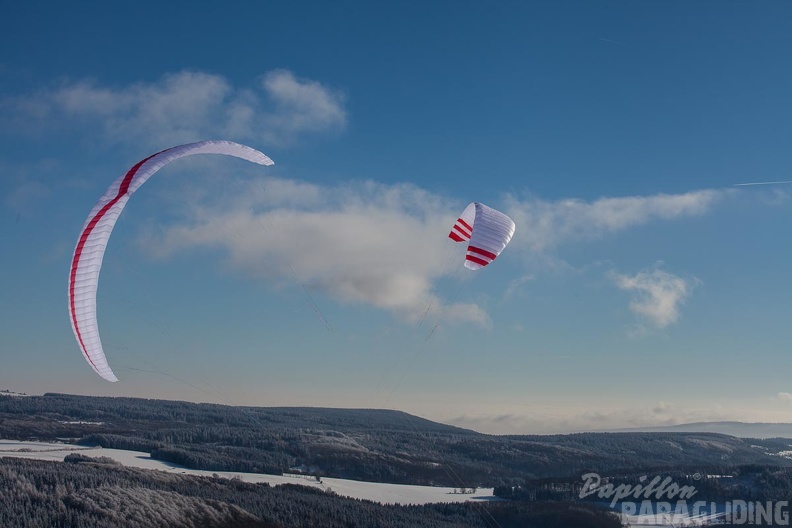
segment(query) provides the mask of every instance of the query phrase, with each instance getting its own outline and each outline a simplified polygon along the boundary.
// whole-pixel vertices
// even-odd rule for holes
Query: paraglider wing
[[[464,267],[474,270],[480,269],[493,261],[503,250],[510,241],[515,231],[515,225],[511,218],[503,213],[480,203],[475,202],[468,205],[455,223],[448,237],[457,242],[469,241]]]
[[[155,173],[165,165],[177,159],[194,154],[221,154],[240,158],[262,165],[272,165],[273,161],[261,152],[246,146],[228,141],[203,141],[174,147],[153,155],[139,162],[111,185],[91,211],[83,227],[74,252],[69,276],[68,299],[70,319],[74,334],[85,358],[97,374],[109,381],[118,381],[108,364],[103,350],[98,330],[96,304],[99,273],[108,239],[119,216],[132,194]]]

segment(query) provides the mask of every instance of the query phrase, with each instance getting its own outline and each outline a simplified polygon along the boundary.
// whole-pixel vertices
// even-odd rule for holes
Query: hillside
[[[48,462],[0,457],[0,527],[35,526],[81,528],[167,528],[172,526],[203,528],[356,528],[549,528],[560,526],[571,528],[617,528],[621,526],[618,516],[591,505],[567,502],[529,503],[518,502],[439,504],[419,506],[391,506],[341,497],[331,492],[293,485],[272,486],[246,483],[238,480],[170,474],[154,471],[120,467],[101,459],[77,456],[64,462]]]
[[[577,477],[587,471],[606,473],[624,469],[669,467],[680,468],[721,468],[744,464],[790,465],[791,461],[777,455],[788,449],[786,442],[746,440],[716,433],[589,433],[565,435],[509,436],[487,435],[418,418],[398,411],[362,409],[283,408],[238,407],[147,399],[90,397],[60,394],[0,398],[0,438],[45,440],[68,439],[89,445],[148,452],[154,458],[196,469],[280,474],[291,469],[324,476],[393,483],[491,487],[529,479],[548,477]]]
[[[619,429],[613,432],[707,432],[724,434],[741,438],[757,438],[761,439],[772,438],[783,438],[792,439],[792,423],[750,423],[730,421],[723,421],[719,422],[701,422],[646,428]]]

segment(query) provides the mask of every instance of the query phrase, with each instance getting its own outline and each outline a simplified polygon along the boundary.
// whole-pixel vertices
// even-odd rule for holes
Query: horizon
[[[246,4],[246,15],[219,5],[189,10],[147,2],[74,11],[65,5],[13,5],[0,23],[0,42],[16,52],[0,58],[0,239],[3,243],[0,386],[16,392],[145,397],[238,405],[392,408],[446,424],[497,434],[553,434],[579,430],[650,427],[708,421],[792,422],[788,314],[792,290],[787,226],[792,225],[792,188],[784,184],[792,165],[792,71],[788,69],[792,4],[587,2],[478,4],[440,0],[419,5],[375,5],[350,0],[337,3]],[[68,267],[82,224],[105,189],[138,161],[165,148],[206,138],[238,141],[270,156],[276,165],[266,168],[219,156],[196,156],[165,166],[131,198],[110,239],[99,279],[98,320],[105,353],[120,382],[106,383],[88,367],[71,332],[66,297]],[[463,268],[464,250],[446,237],[457,217],[469,202],[482,202],[509,215],[517,223],[514,238],[496,261],[476,272]]]
[[[653,433],[661,429],[669,429],[696,426],[787,426],[792,427],[792,422],[757,422],[723,421],[681,423],[677,424],[617,429],[583,430],[560,432],[530,433],[492,433],[441,422],[417,415],[413,415],[402,410],[393,408],[338,407],[314,406],[274,406],[242,405],[208,401],[197,401],[121,396],[102,396],[83,394],[58,393],[31,394],[14,392],[7,389],[0,388],[0,395],[12,397],[29,397],[44,396],[48,394],[83,397],[110,398],[125,398],[164,402],[183,403],[198,405],[215,405],[233,407],[255,408],[269,410],[292,409],[320,410],[373,411],[391,412],[409,414],[415,418],[446,426],[455,427],[490,436],[550,436],[595,433]],[[720,434],[742,438],[758,438],[754,436],[744,437],[726,432],[700,430],[702,431],[679,431],[680,434],[695,433]]]

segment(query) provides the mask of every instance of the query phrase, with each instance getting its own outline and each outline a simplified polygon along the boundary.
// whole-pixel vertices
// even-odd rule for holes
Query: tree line
[[[618,516],[595,506],[558,502],[528,504],[511,502],[481,504],[461,503],[408,506],[383,505],[369,501],[346,498],[318,489],[296,485],[274,486],[246,483],[239,480],[192,476],[121,467],[109,460],[73,454],[64,462],[55,462],[8,458],[0,458],[0,526],[27,528],[168,528],[176,526],[188,528],[312,528],[318,526],[329,528],[489,528],[546,528],[562,526],[569,528],[622,528]]]

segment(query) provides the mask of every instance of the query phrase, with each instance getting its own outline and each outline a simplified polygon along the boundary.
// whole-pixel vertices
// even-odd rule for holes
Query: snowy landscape
[[[757,500],[782,500],[792,489],[790,439],[743,439],[712,432],[640,432],[513,436],[487,435],[388,410],[362,409],[240,407],[152,399],[95,397],[52,393],[26,396],[1,393],[0,422],[5,439],[0,440],[0,470],[11,493],[22,494],[9,504],[23,513],[34,507],[41,522],[50,523],[65,506],[70,515],[113,515],[102,507],[107,501],[128,500],[138,507],[175,492],[184,506],[173,512],[169,522],[178,524],[194,507],[213,509],[211,500],[223,502],[221,519],[252,515],[298,527],[316,508],[329,508],[325,514],[366,518],[372,508],[404,508],[397,513],[410,519],[406,526],[431,526],[441,518],[451,526],[488,526],[481,515],[493,514],[508,526],[522,526],[526,519],[563,519],[571,515],[597,519],[581,526],[612,526],[613,519],[636,526],[699,526],[722,518],[722,508],[704,512],[690,504],[682,510],[664,507],[660,496],[637,508],[584,494],[581,476],[596,468],[612,486],[634,484],[652,473],[696,489],[713,505],[745,496],[748,488]],[[297,501],[301,506],[282,510],[282,501]],[[41,496],[47,496],[51,502],[42,505]],[[376,515],[395,515],[390,509]]]
[[[125,466],[199,476],[218,476],[230,479],[238,479],[252,483],[267,483],[271,485],[297,484],[327,491],[332,491],[339,495],[353,498],[369,500],[385,504],[417,504],[462,502],[471,500],[482,501],[502,500],[492,495],[492,488],[477,489],[472,493],[467,490],[463,494],[459,488],[438,487],[365,482],[333,478],[322,478],[318,480],[311,476],[296,474],[273,475],[215,471],[194,470],[152,459],[148,453],[124,450],[87,447],[70,444],[39,442],[22,442],[10,440],[0,440],[0,457],[14,457],[40,460],[61,461],[69,454],[76,453],[94,457],[108,457]]]
[[[77,453],[95,457],[108,457],[126,466],[196,476],[217,476],[254,483],[264,482],[274,486],[285,484],[297,484],[336,493],[343,496],[374,501],[385,504],[419,504],[460,502],[472,500],[481,501],[495,501],[504,500],[492,495],[492,488],[478,489],[471,493],[461,493],[458,488],[400,485],[364,482],[332,478],[322,478],[320,483],[316,478],[298,474],[273,475],[193,470],[151,459],[147,453],[124,450],[87,447],[72,444],[5,440],[0,440],[0,457],[13,457],[39,460],[62,461],[68,454]],[[623,515],[624,521],[634,526],[645,526],[649,528],[673,528],[683,526],[700,526],[706,521],[716,520],[719,516],[665,515]]]

